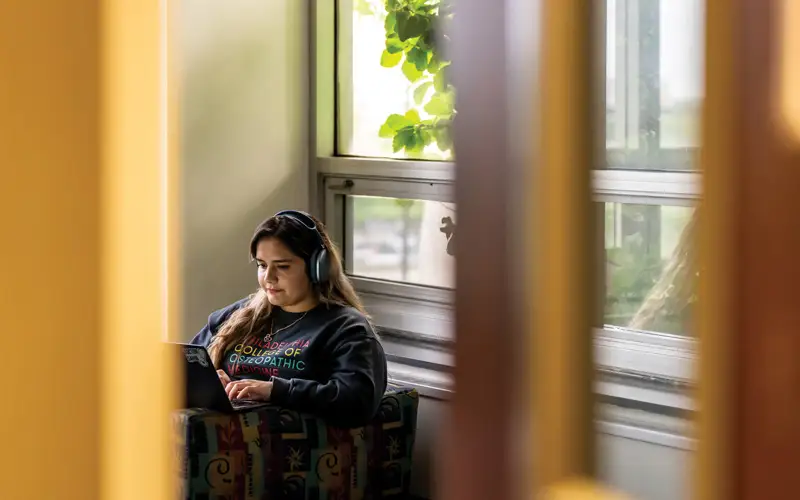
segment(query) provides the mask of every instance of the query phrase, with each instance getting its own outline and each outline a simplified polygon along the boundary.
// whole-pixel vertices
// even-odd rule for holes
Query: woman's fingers
[[[231,382],[226,385],[225,389],[226,393],[230,399],[233,399],[234,395],[234,394],[237,390],[237,385],[241,382]]]
[[[230,400],[231,399],[237,399],[242,397],[243,391],[247,389],[253,383],[250,381],[237,381],[229,383],[226,387],[226,392]]]
[[[231,381],[230,377],[227,374],[224,370],[218,369],[217,372],[219,378],[224,386],[227,386]]]

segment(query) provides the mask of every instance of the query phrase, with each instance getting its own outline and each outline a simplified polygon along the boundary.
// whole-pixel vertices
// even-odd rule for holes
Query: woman
[[[192,343],[207,346],[229,398],[269,401],[285,408],[315,414],[334,425],[353,427],[364,425],[375,415],[387,385],[386,360],[384,351],[351,284],[343,271],[339,254],[319,221],[304,212],[283,211],[258,225],[250,244],[250,254],[257,264],[260,289],[254,294],[211,314],[207,325],[193,338]]]

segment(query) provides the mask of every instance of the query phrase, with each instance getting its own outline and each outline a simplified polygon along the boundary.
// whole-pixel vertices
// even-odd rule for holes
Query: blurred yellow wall
[[[163,8],[157,0],[122,1],[70,0],[8,0],[0,8],[0,272],[1,341],[6,385],[0,416],[0,441],[4,447],[0,467],[0,499],[18,499],[167,498],[173,471],[166,438],[170,428],[168,414],[174,376],[161,348],[174,303],[166,301],[167,256],[166,201],[173,173],[163,170],[165,100],[162,95],[164,69],[161,55]]]

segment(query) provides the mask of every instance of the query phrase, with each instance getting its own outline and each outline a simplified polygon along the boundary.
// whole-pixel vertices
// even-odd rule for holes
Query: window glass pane
[[[453,253],[455,222],[455,208],[454,204],[432,201],[362,196],[349,196],[347,207],[349,240],[345,248],[348,273],[356,276],[450,288],[454,287],[454,260]]]
[[[699,131],[700,105],[703,89],[703,2],[699,0],[661,0],[660,5],[660,59],[659,63],[660,89],[660,144],[662,148],[685,148],[699,145]]]
[[[339,60],[338,73],[339,97],[337,117],[338,131],[338,153],[346,155],[447,160],[452,159],[450,129],[455,95],[447,77],[449,63],[443,54],[441,41],[446,34],[446,10],[440,0],[423,0],[412,2],[387,2],[383,0],[339,0]]]
[[[607,0],[606,13],[606,80],[605,84],[606,96],[606,142],[608,148],[620,148],[624,146],[625,123],[624,86],[624,81],[617,81],[617,74],[624,72],[624,66],[618,67],[618,65],[624,65],[625,60],[624,55],[625,45],[624,26],[617,27],[617,0]],[[621,53],[622,57],[617,56]]]
[[[702,0],[607,0],[606,46],[606,141],[609,152],[607,164],[611,167],[656,170],[688,170],[696,168],[691,150],[699,145],[699,123],[703,84],[704,9]]]
[[[685,334],[690,330],[691,312],[695,299],[695,250],[691,234],[695,225],[695,212],[692,207],[605,203],[606,298],[605,303],[605,323],[613,326],[675,334]]]

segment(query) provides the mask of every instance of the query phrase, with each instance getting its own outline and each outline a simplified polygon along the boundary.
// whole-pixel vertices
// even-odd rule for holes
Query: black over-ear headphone
[[[309,230],[314,232],[318,241],[319,247],[312,252],[306,263],[306,268],[311,282],[315,284],[319,284],[327,282],[329,278],[329,272],[330,266],[328,253],[321,234],[313,218],[305,212],[293,210],[284,210],[275,214],[274,217],[284,216],[293,219]]]

